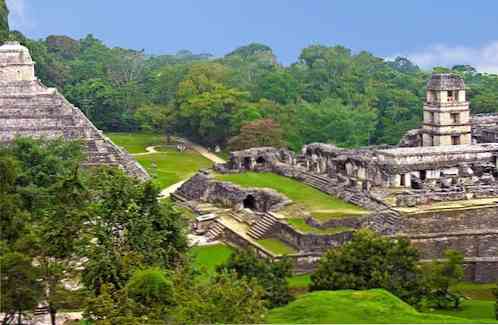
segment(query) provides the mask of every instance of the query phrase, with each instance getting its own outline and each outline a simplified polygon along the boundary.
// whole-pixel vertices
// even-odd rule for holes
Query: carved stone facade
[[[433,74],[427,85],[427,91],[426,102],[424,106],[424,111],[422,133],[422,146],[466,145],[471,144],[471,129],[469,103],[466,99],[465,85],[463,79],[457,75],[449,74]]]
[[[134,177],[144,180],[149,178],[147,173],[129,154],[118,147],[89,121],[82,112],[71,104],[55,89],[45,87],[34,75],[34,64],[29,53],[28,49],[15,42],[10,42],[0,47],[0,143],[9,143],[17,137],[48,138],[62,138],[68,140],[80,140],[84,143],[87,155],[84,166],[103,165],[118,166]]]

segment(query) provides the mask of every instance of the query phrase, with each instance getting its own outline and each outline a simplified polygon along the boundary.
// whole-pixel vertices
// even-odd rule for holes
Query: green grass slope
[[[339,291],[319,291],[306,294],[300,297],[286,306],[271,310],[266,319],[266,323],[299,323],[303,324],[344,323],[455,323],[495,323],[492,319],[484,320],[459,318],[450,316],[421,313],[383,289],[374,289],[365,291],[343,290]]]
[[[321,211],[329,214],[340,213],[361,213],[366,211],[359,207],[324,193],[312,187],[290,178],[271,173],[267,173],[245,172],[246,173],[217,175],[218,179],[235,183],[244,187],[271,188],[285,195],[295,202],[303,205],[310,211]]]
[[[160,188],[164,188],[168,186],[189,178],[193,175],[200,169],[209,168],[212,166],[212,162],[205,158],[197,152],[191,151],[178,152],[177,150],[168,148],[160,153],[150,154],[134,157],[149,173]]]
[[[217,244],[213,245],[203,246],[198,246],[192,247],[191,252],[193,256],[193,261],[195,266],[200,269],[206,272],[205,275],[208,276],[214,274],[217,266],[221,265],[227,261],[230,256],[235,250],[230,247],[223,244]]]
[[[146,151],[145,148],[149,146],[157,146],[163,144],[165,140],[164,136],[159,134],[138,132],[136,133],[113,133],[111,132],[106,134],[115,144],[124,148],[130,153],[141,153]]]

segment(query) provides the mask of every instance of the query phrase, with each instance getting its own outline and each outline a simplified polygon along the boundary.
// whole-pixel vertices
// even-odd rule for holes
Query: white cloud
[[[462,46],[450,46],[442,44],[432,46],[426,49],[421,51],[402,55],[423,68],[429,69],[435,66],[440,66],[451,67],[458,64],[468,64],[476,68],[479,72],[498,73],[498,40],[492,41],[479,48],[474,48]]]
[[[6,2],[10,12],[9,17],[9,22],[11,30],[19,30],[23,32],[27,30],[32,29],[35,25],[34,21],[29,14],[29,9],[27,4],[27,0],[6,0]]]

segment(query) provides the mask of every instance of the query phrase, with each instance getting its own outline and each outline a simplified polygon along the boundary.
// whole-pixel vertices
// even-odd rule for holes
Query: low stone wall
[[[264,248],[251,242],[229,229],[225,228],[223,235],[223,237],[228,243],[237,247],[253,249],[257,256],[264,258],[276,260],[287,258],[291,260],[293,265],[293,273],[298,274],[308,273],[313,272],[316,267],[316,265],[319,261],[322,254],[310,252],[311,253],[302,253],[292,254],[284,256],[277,256],[268,251]]]
[[[329,220],[325,222],[321,223],[312,217],[306,218],[305,222],[309,225],[313,227],[325,229],[330,228],[344,227],[345,228],[359,229],[365,224],[368,219],[368,216],[355,216],[353,217],[345,217],[334,219]]]
[[[290,226],[281,222],[277,222],[272,228],[272,236],[276,237],[292,246],[297,248],[302,251],[311,252],[323,252],[329,248],[341,246],[352,238],[352,232],[348,231],[335,234],[325,235],[327,234],[304,234],[297,231]]]
[[[448,233],[430,234],[415,236],[409,236],[412,243],[420,252],[424,259],[435,259],[443,256],[445,250],[450,249],[456,250],[462,252],[467,257],[494,257],[498,256],[498,230],[492,230],[488,231],[473,231],[454,233]]]
[[[466,260],[464,265],[465,267],[465,280],[480,283],[493,283],[498,281],[498,258],[470,258]]]
[[[469,231],[498,229],[498,206],[484,206],[478,207],[454,210],[432,211],[403,215],[400,219],[400,232],[411,235],[433,233],[445,233]]]

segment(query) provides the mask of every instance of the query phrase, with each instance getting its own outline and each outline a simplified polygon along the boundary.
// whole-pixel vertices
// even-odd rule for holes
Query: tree
[[[137,109],[134,113],[134,117],[140,126],[142,130],[150,132],[158,132],[165,131],[166,134],[170,134],[173,126],[174,120],[174,114],[172,109],[166,106],[152,105],[146,105]]]
[[[385,238],[368,231],[359,231],[354,234],[352,240],[343,246],[329,250],[321,259],[316,270],[311,276],[310,290],[337,290],[346,289],[363,290],[375,288],[384,288],[412,305],[418,305],[425,294],[425,287],[422,273],[417,264],[419,256],[417,250],[411,246],[408,240],[401,238],[395,239]]]
[[[213,146],[225,144],[232,134],[230,121],[232,116],[243,104],[248,94],[228,87],[220,86],[212,90],[189,98],[188,101],[181,105],[179,113],[179,118],[187,124],[192,136],[197,140],[205,144]]]
[[[265,73],[263,77],[258,82],[253,93],[253,97],[256,99],[265,98],[274,101],[283,105],[296,102],[299,96],[299,84],[292,74],[283,69],[274,69],[269,72]]]
[[[247,278],[254,279],[264,288],[265,292],[263,297],[266,301],[269,308],[286,305],[292,298],[289,292],[287,279],[291,274],[292,265],[289,260],[285,259],[278,261],[273,261],[257,257],[251,250],[238,251],[232,254],[226,263],[218,267],[218,272],[232,272],[240,278]]]
[[[122,324],[139,325],[147,323],[148,324],[154,324],[156,320],[147,318],[147,315],[143,314],[143,310],[140,311],[134,301],[128,297],[127,289],[116,290],[111,284],[104,284],[99,295],[97,296],[91,297],[87,300],[83,314],[84,318],[92,321],[99,325],[117,325]],[[138,314],[142,311],[142,315]]]
[[[50,53],[53,53],[62,59],[67,60],[71,60],[76,58],[80,53],[80,46],[78,41],[66,36],[62,35],[51,35],[46,38],[45,43],[46,41],[47,48]]]
[[[6,252],[3,248],[0,260],[0,266],[1,298],[0,311],[5,314],[1,324],[12,324],[16,316],[20,325],[25,311],[34,309],[40,300],[43,292],[41,283],[38,279],[39,271],[33,264],[31,257],[15,252]]]
[[[97,296],[103,284],[111,284],[117,290],[123,289],[135,270],[146,266],[156,266],[167,269],[171,268],[181,260],[182,254],[187,250],[187,242],[184,227],[184,222],[180,214],[169,204],[161,204],[158,200],[159,191],[150,183],[141,183],[137,180],[126,176],[121,170],[104,168],[95,172],[89,180],[89,184],[93,185],[91,199],[93,203],[90,215],[89,227],[85,230],[87,240],[82,253],[89,260],[83,265],[84,269],[82,280],[86,287],[94,291]]]
[[[8,39],[9,31],[9,24],[8,19],[9,11],[6,4],[5,0],[0,0],[0,44],[1,44],[6,40]]]
[[[217,277],[211,278],[208,282],[204,281],[195,281],[188,275],[178,282],[176,289],[176,305],[171,312],[172,323],[179,324],[212,324],[216,323],[225,324],[244,324],[261,323],[266,310],[262,297],[264,291],[255,279],[242,278],[232,273],[221,272]]]
[[[456,284],[462,281],[464,275],[463,262],[463,254],[457,251],[452,250],[448,250],[444,252],[445,261],[436,261],[426,265],[425,268],[425,272],[428,279],[429,290],[428,299],[429,303],[440,309],[447,309],[451,307],[458,308],[462,297],[459,293],[450,290],[451,286]]]
[[[137,270],[130,279],[127,284],[129,296],[137,302],[149,307],[157,305],[167,305],[172,303],[173,289],[173,285],[171,280],[167,278],[165,273],[158,268],[148,268],[141,270]]]
[[[241,127],[240,134],[229,141],[230,148],[236,150],[242,150],[254,147],[270,146],[279,148],[284,146],[283,136],[283,132],[279,124],[270,119],[261,119],[245,124]]]

